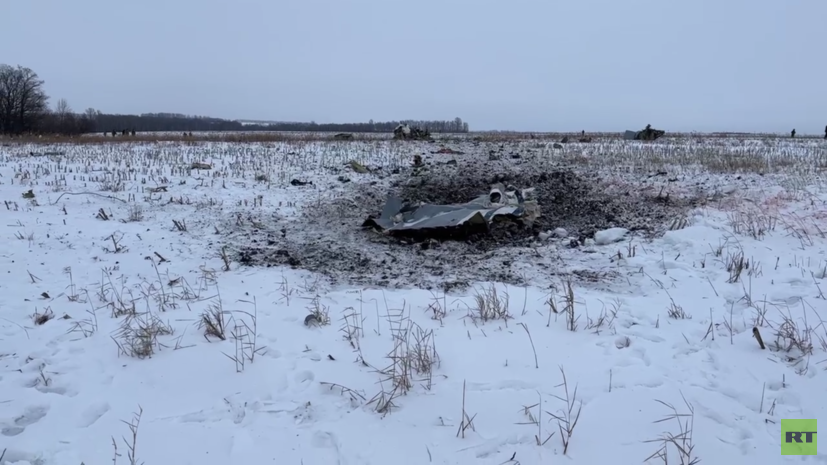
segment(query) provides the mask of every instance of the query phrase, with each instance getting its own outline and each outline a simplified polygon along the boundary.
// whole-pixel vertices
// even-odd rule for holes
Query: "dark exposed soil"
[[[495,181],[513,185],[518,188],[533,187],[542,213],[530,228],[520,228],[512,222],[493,227],[489,237],[482,236],[479,240],[494,247],[534,238],[538,233],[558,228],[565,228],[571,236],[581,240],[593,237],[596,231],[613,227],[622,227],[651,236],[662,232],[664,223],[675,216],[676,210],[684,210],[695,205],[695,199],[668,198],[662,195],[644,195],[636,192],[635,185],[612,193],[597,175],[578,174],[570,170],[556,170],[536,173],[526,173],[523,169],[492,174],[484,165],[478,168],[467,166],[460,171],[439,169],[402,184],[397,193],[406,200],[438,204],[464,203],[486,192],[487,188]]]
[[[522,283],[524,274],[520,271],[530,260],[532,267],[554,274],[561,265],[549,258],[541,259],[529,247],[538,247],[537,233],[565,227],[570,238],[565,243],[581,244],[598,230],[614,227],[623,227],[648,236],[655,236],[665,230],[665,224],[694,206],[696,202],[692,199],[643,194],[640,184],[610,185],[597,175],[536,163],[512,163],[510,159],[480,163],[478,155],[465,157],[456,163],[433,163],[423,170],[409,170],[374,184],[347,183],[347,193],[334,195],[304,212],[299,220],[288,221],[274,217],[257,219],[258,227],[236,228],[230,239],[241,262],[253,266],[285,265],[322,273],[333,279],[357,285],[403,287],[413,286],[450,288],[476,281],[493,281]],[[407,200],[442,204],[467,202],[487,192],[493,182],[501,182],[521,188],[534,187],[542,216],[529,227],[507,222],[493,226],[490,234],[457,241],[411,243],[359,228],[368,215],[378,215],[390,191]]]

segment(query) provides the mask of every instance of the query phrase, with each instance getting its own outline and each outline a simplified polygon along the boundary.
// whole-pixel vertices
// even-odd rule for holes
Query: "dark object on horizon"
[[[789,137],[793,138],[795,137],[796,131],[794,128],[791,132],[791,136]]]
[[[824,138],[827,139],[827,126],[825,126],[825,134]]]
[[[393,130],[393,138],[399,140],[428,140],[432,138],[429,130],[416,127],[412,127],[407,124],[400,124]]]
[[[339,140],[353,140],[354,138],[353,134],[349,133],[339,133],[334,135],[334,139]]]
[[[638,132],[626,130],[623,137],[625,141],[628,140],[653,141],[661,137],[665,134],[665,130],[654,129],[650,126],[652,125],[648,123],[644,130],[639,131]]]

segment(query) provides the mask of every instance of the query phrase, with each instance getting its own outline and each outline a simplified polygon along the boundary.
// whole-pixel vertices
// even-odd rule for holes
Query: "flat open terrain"
[[[130,141],[0,142],[0,464],[89,465],[109,463],[159,465],[293,464],[297,465],[480,464],[505,465],[666,463],[748,464],[827,463],[827,458],[780,456],[780,418],[827,418],[827,210],[827,140],[757,137],[679,137],[641,144],[608,137],[556,147],[552,139],[516,135],[442,138],[432,142],[398,142],[377,137],[341,142],[308,137],[271,141],[234,141],[224,136],[155,142],[146,137]],[[368,215],[378,215],[389,193],[427,203],[463,203],[488,192],[492,181],[533,189],[542,215],[532,226],[497,225],[490,235],[469,240],[410,243],[360,228]]]

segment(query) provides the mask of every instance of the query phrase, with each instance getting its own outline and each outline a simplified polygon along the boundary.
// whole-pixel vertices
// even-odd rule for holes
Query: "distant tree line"
[[[208,117],[166,113],[156,113],[136,115],[105,114],[94,110],[87,110],[87,114],[94,120],[96,129],[102,132],[133,130],[140,132],[167,131],[181,132],[200,131],[283,131],[306,132],[349,132],[356,133],[391,132],[400,124],[407,124],[429,130],[433,133],[469,133],[469,125],[460,118],[444,121],[417,121],[411,120],[380,122],[371,121],[363,123],[332,123],[300,122],[244,123],[237,121]]]
[[[428,130],[433,133],[469,133],[469,125],[460,118],[443,121],[416,121],[412,120],[379,122],[371,121],[364,123],[318,124],[314,122],[245,123],[217,118],[169,113],[154,113],[135,115],[107,114],[89,107],[82,113],[75,113],[65,99],[58,99],[53,107],[49,107],[49,97],[45,92],[43,80],[30,68],[0,64],[0,135],[43,134],[75,135],[98,132],[108,134],[115,132],[121,134],[144,132],[250,131],[340,132],[366,133],[375,132],[391,132],[400,124],[406,124]]]

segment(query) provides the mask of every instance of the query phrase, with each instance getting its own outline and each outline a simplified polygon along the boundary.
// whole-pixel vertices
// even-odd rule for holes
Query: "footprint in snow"
[[[105,402],[99,402],[89,406],[82,412],[80,421],[79,422],[79,427],[88,427],[92,425],[110,410],[110,405]]]
[[[38,422],[48,413],[49,407],[46,405],[39,405],[25,408],[23,415],[15,419],[14,423],[18,426],[26,427]]]
[[[41,406],[35,406],[27,407],[22,415],[14,419],[12,425],[5,426],[0,430],[0,434],[9,437],[16,436],[24,432],[25,428],[36,423],[46,416],[49,409],[48,406],[43,405]]]
[[[305,391],[313,382],[315,379],[315,375],[312,371],[306,370],[305,370],[294,373],[294,383],[295,385],[294,392],[297,393]]]

